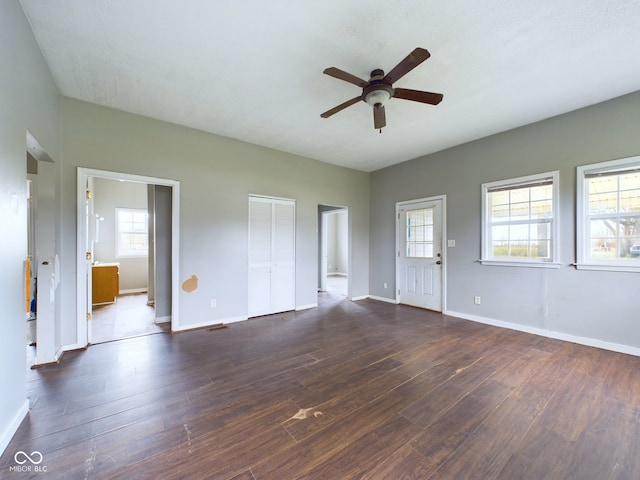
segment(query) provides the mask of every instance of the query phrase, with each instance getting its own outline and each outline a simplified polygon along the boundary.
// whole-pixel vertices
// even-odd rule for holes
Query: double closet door
[[[248,316],[253,317],[295,309],[295,201],[263,197],[249,196],[249,244],[248,293]]]

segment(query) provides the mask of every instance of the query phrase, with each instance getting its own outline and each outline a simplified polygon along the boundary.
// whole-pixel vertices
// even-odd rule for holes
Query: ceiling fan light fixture
[[[389,85],[379,84],[377,85],[371,85],[368,89],[366,87],[363,95],[363,99],[369,106],[374,107],[377,105],[384,105],[393,95],[393,89]]]
[[[370,91],[366,94],[364,99],[366,103],[372,107],[376,105],[383,105],[392,97],[391,93],[386,89],[378,89]]]

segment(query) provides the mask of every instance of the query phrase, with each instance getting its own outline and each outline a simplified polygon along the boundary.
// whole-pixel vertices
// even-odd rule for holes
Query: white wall
[[[362,296],[368,293],[369,175],[222,137],[69,99],[62,98],[62,221],[65,269],[64,284],[64,341],[69,344],[76,343],[75,294],[75,266],[76,170],[77,166],[171,179],[180,181],[180,282],[196,275],[199,280],[198,289],[190,293],[182,291],[179,301],[182,326],[216,323],[244,317],[247,313],[248,195],[255,194],[296,199],[296,261],[296,306],[301,307],[317,304],[317,209],[319,204],[345,205],[351,208],[353,237],[353,296]],[[209,302],[215,297],[218,306],[212,309]]]
[[[0,254],[0,317],[2,321],[2,333],[0,337],[0,383],[2,390],[0,397],[0,452],[1,454],[25,414],[28,406],[26,391],[26,344],[25,305],[23,283],[23,265],[27,252],[26,178],[26,131],[30,132],[56,162],[59,158],[58,125],[59,99],[56,88],[42,57],[18,1],[1,1],[0,7],[0,140],[0,231],[4,232]],[[53,205],[53,215],[57,215],[57,205]]]
[[[569,265],[576,261],[575,236],[576,166],[640,154],[640,91],[613,100],[378,171],[371,175],[371,208],[370,291],[372,295],[394,299],[395,283],[395,202],[447,194],[447,237],[456,241],[456,247],[447,249],[447,310],[454,314],[482,320],[506,322],[523,328],[592,340],[594,344],[609,343],[616,347],[640,348],[639,308],[640,274],[578,270]],[[481,183],[553,170],[560,171],[560,260],[563,265],[557,270],[480,265],[481,231]],[[473,305],[475,295],[482,296],[482,305]]]
[[[148,280],[147,276],[148,262],[148,257],[125,258],[117,256],[116,247],[116,208],[131,208],[147,210],[147,184],[131,182],[123,182],[111,179],[95,178],[94,183],[94,212],[105,219],[99,223],[99,240],[94,246],[94,256],[96,261],[103,262],[118,262],[120,266],[120,290],[125,292],[134,290],[141,291],[146,290]]]

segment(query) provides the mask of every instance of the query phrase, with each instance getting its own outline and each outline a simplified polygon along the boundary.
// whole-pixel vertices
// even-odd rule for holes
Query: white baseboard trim
[[[57,351],[55,355],[55,361],[58,362],[64,353],[65,351],[64,346],[60,346]]]
[[[350,297],[350,300],[353,301],[365,300],[365,299],[369,298],[369,295],[364,295],[362,296],[358,296]]]
[[[55,354],[54,354],[52,359],[48,359],[45,361],[38,357],[38,352],[36,348],[36,356],[33,367],[37,367],[40,366],[60,363],[60,360],[65,351],[72,349],[63,345],[59,347]]]
[[[170,315],[168,316],[159,317],[155,318],[154,323],[158,324],[161,323],[167,323],[171,322],[172,318]]]
[[[295,311],[299,311],[304,310],[315,308],[318,306],[318,303],[314,303],[312,304],[297,306],[295,307]]]
[[[507,322],[485,317],[448,310],[442,313],[447,315],[494,326],[523,332],[569,342],[636,356],[640,356],[640,348],[600,340],[587,337],[581,337],[570,334],[548,330]]]
[[[330,272],[332,273],[328,273],[327,276],[340,276],[347,277],[348,275],[347,273],[337,272]]]
[[[145,288],[138,288],[134,289],[125,289],[119,290],[118,294],[120,295],[124,295],[137,294],[147,293],[149,291]]]
[[[220,319],[203,322],[195,324],[184,325],[178,326],[172,326],[172,332],[179,332],[197,329],[209,327],[216,325],[234,323],[247,320],[249,318],[246,316],[242,316],[240,317],[233,317],[224,319]]]
[[[78,343],[74,344],[65,345],[62,347],[64,351],[64,352],[78,350],[87,348],[87,345],[85,344],[81,344]]]
[[[7,426],[3,430],[0,436],[0,455],[2,455],[11,440],[15,434],[21,423],[24,419],[28,413],[29,409],[29,400],[26,398]]]
[[[391,299],[391,298],[377,296],[373,295],[370,295],[367,297],[373,300],[389,303],[396,304],[400,303],[395,299]]]

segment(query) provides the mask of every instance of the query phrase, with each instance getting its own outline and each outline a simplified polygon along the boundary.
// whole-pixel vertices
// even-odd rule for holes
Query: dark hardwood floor
[[[92,346],[88,350],[64,354],[61,364],[30,371],[28,388],[32,409],[0,459],[0,478],[243,479],[581,479],[640,479],[640,358],[478,324],[419,309],[370,301],[351,302],[340,296],[322,295],[317,309],[271,316],[230,325],[223,329],[152,335]],[[15,473],[17,451],[41,453],[46,473]]]

